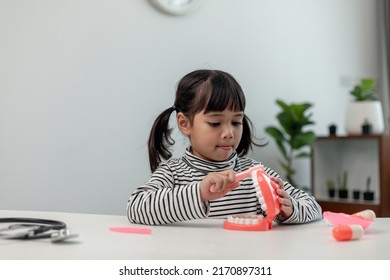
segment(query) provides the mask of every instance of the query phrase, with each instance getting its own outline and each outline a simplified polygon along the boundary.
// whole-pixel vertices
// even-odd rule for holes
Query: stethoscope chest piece
[[[63,229],[61,229],[51,234],[51,242],[55,243],[60,242],[73,238],[78,237],[78,235],[79,234],[73,233],[67,228]]]

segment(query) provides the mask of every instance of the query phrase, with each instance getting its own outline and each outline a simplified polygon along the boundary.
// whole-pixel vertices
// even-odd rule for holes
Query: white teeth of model
[[[262,215],[233,215],[227,217],[227,221],[231,223],[243,225],[256,225],[260,223],[264,218],[264,216]]]

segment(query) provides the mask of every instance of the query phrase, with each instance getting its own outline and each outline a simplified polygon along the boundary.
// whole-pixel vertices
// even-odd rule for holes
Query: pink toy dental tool
[[[280,210],[280,204],[278,200],[278,196],[276,193],[277,188],[272,180],[268,174],[263,171],[263,167],[260,165],[247,170],[246,173],[250,172],[259,202],[262,210],[266,213],[267,217],[252,215],[234,215],[229,217],[224,223],[224,228],[230,230],[253,231],[264,231],[268,230],[272,228],[272,223],[275,217],[279,214]],[[237,176],[242,174],[237,174]]]
[[[132,234],[151,234],[152,232],[153,231],[149,228],[137,227],[110,227],[109,230],[113,232],[127,233]]]
[[[236,173],[235,178],[235,179],[231,184],[230,186],[238,183],[242,180],[244,179],[252,176],[252,172],[253,172],[257,170],[262,169],[263,167],[262,165],[258,164],[259,165],[255,165],[244,171],[239,173]],[[213,191],[210,187],[210,192],[214,192]]]
[[[263,168],[263,166],[259,164],[257,165],[255,165],[244,171],[236,174],[235,176],[235,180],[232,184],[238,183],[240,181],[244,179],[252,176],[252,173],[258,170],[262,170]]]

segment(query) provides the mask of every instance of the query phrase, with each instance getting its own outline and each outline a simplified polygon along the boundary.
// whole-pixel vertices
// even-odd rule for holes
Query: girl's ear
[[[189,119],[181,112],[180,111],[177,115],[177,123],[178,127],[182,133],[183,133],[187,136],[189,136],[190,135],[191,127]]]

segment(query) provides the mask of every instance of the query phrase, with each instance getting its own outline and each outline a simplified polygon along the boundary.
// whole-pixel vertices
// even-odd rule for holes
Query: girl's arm
[[[200,182],[190,182],[180,185],[173,183],[175,182],[173,174],[167,165],[163,165],[154,172],[149,181],[135,190],[129,198],[127,206],[127,215],[129,220],[133,223],[152,225],[167,224],[182,221],[208,217],[208,211],[207,202],[202,202],[200,197],[199,186]]]

